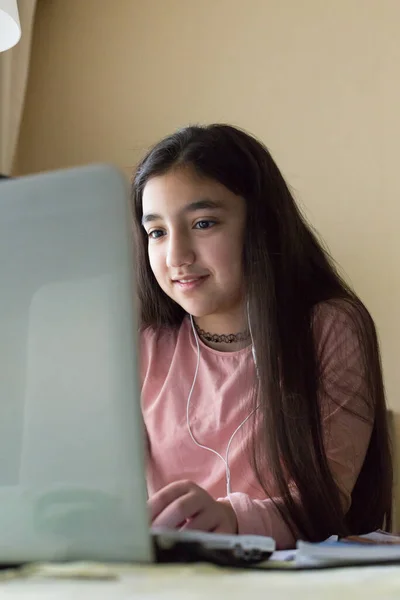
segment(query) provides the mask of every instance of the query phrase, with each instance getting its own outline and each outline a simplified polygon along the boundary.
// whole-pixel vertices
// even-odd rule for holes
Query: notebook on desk
[[[110,166],[94,166],[2,181],[0,185],[0,369],[0,563],[78,560],[151,562],[157,560],[214,560],[221,563],[248,564],[267,558],[276,546],[271,538],[155,532],[150,536],[147,512],[140,396],[137,366],[137,319],[135,305],[134,264],[129,196],[124,177]]]

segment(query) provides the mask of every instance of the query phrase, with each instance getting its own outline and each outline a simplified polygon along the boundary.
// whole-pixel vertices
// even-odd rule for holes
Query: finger
[[[152,523],[153,527],[177,528],[188,519],[191,519],[204,510],[204,499],[203,495],[194,493],[189,493],[175,500],[169,505],[156,517]]]
[[[149,499],[147,504],[150,512],[150,518],[151,522],[178,498],[188,493],[193,488],[195,484],[188,481],[177,481],[179,482],[174,482],[166,486],[160,490]]]
[[[213,532],[217,529],[219,525],[218,520],[218,516],[210,510],[206,509],[196,515],[192,518],[188,520],[181,528],[182,531],[191,530]]]

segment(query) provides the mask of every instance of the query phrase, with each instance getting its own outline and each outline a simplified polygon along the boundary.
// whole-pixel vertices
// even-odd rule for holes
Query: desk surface
[[[357,594],[364,600],[400,599],[400,566],[353,568],[300,572],[254,571],[226,570],[204,565],[196,566],[156,566],[120,568],[114,570],[115,578],[107,580],[94,580],[58,579],[39,572],[29,577],[22,578],[16,577],[0,582],[0,600],[12,599],[31,600],[43,599],[76,600],[127,600],[131,599],[156,600],[190,600],[194,599],[219,600],[226,598],[230,600],[246,599],[251,600],[355,600]]]

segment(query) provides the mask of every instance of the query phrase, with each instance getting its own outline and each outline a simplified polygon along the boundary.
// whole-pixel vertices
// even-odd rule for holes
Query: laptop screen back
[[[0,182],[0,189],[0,412],[0,527],[5,533],[0,543],[0,561],[66,559],[124,560],[151,561],[143,465],[143,441],[136,353],[137,329],[133,287],[133,262],[129,203],[125,179],[111,167],[95,166]]]

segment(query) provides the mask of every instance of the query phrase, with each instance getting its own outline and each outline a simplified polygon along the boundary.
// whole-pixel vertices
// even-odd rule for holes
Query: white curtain
[[[5,174],[11,173],[16,150],[23,111],[28,76],[34,18],[37,0],[18,0],[18,6],[21,28],[21,38],[17,45],[7,51],[0,53],[0,173]]]

